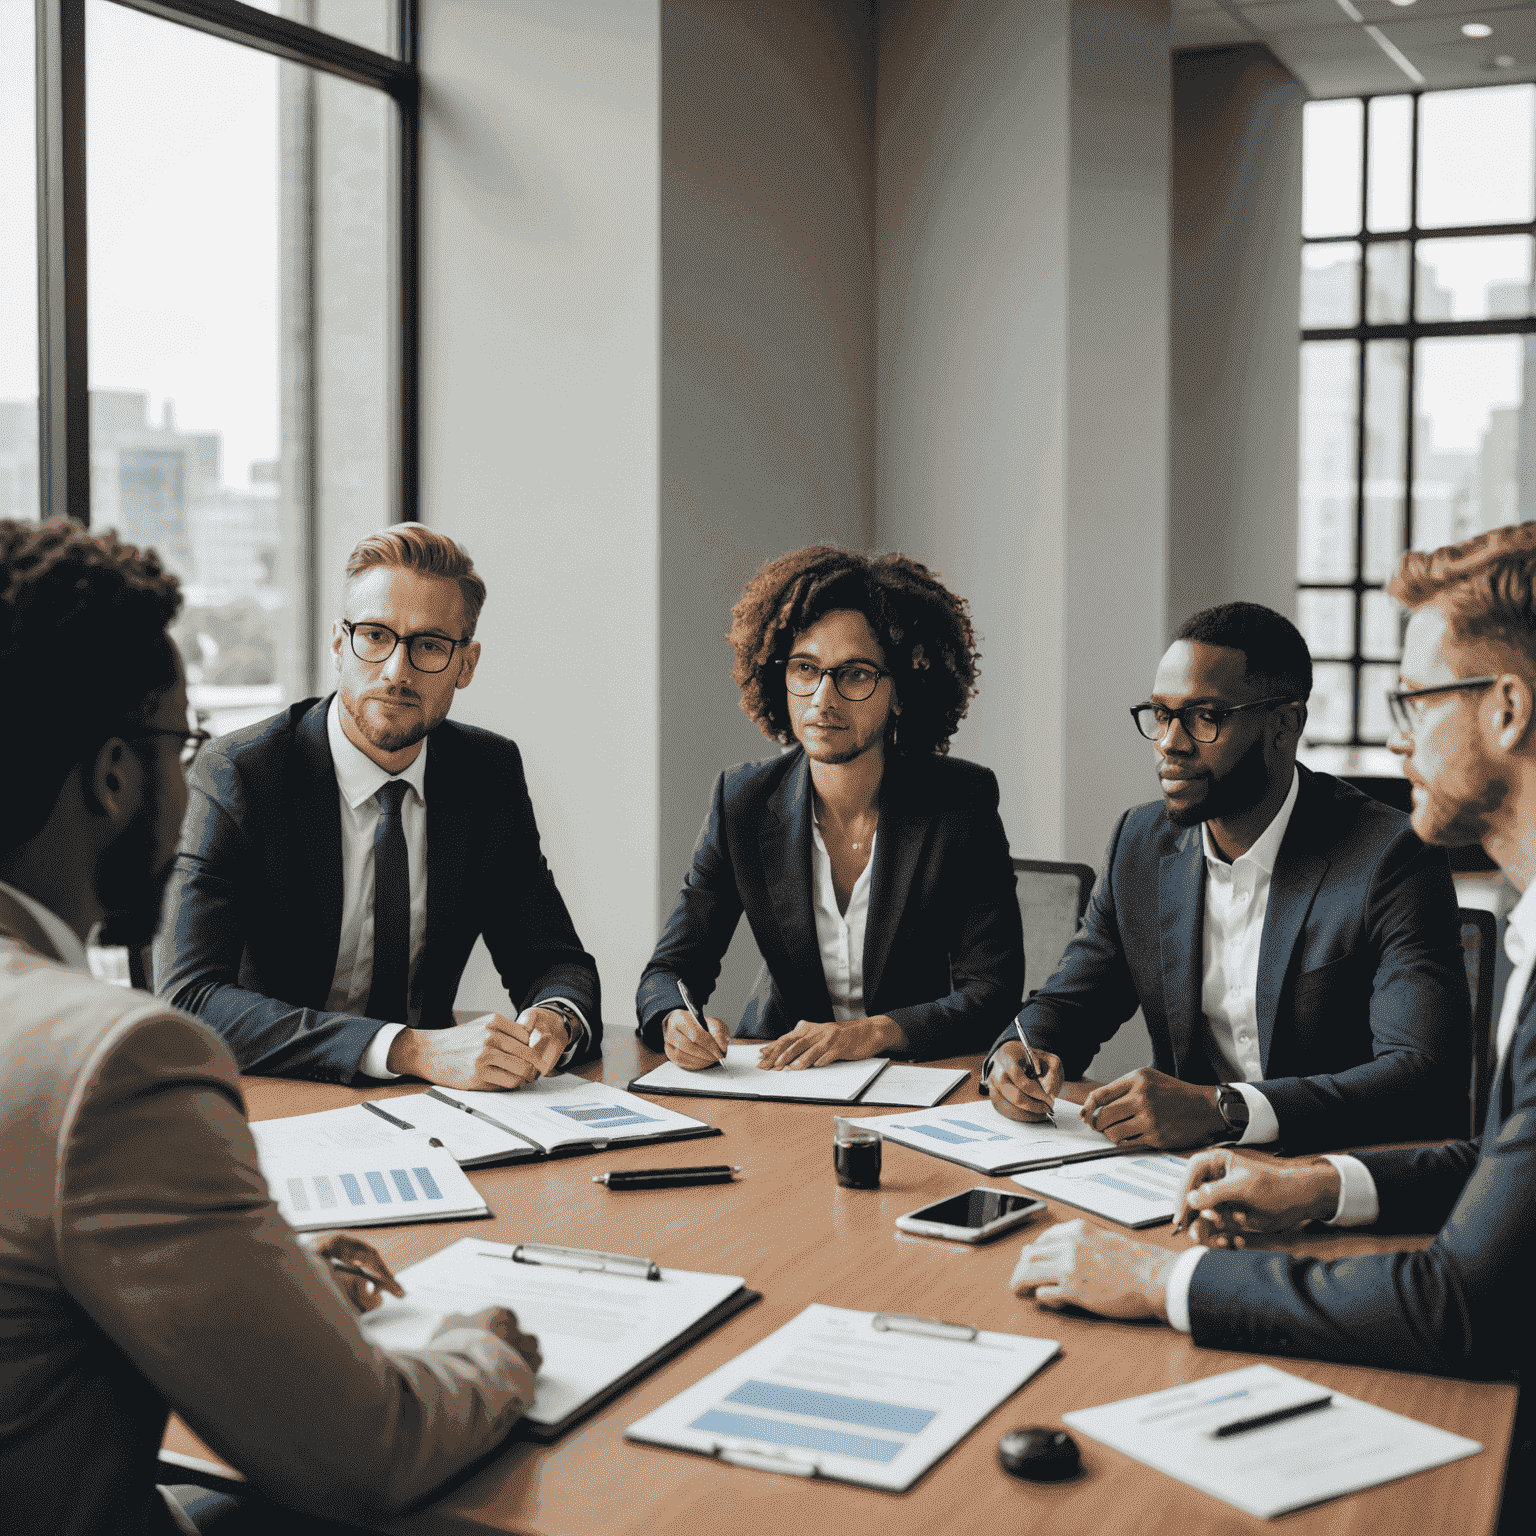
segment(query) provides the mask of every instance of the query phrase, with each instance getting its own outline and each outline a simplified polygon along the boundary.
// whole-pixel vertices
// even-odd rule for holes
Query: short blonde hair
[[[1518,648],[1536,661],[1536,522],[1494,528],[1463,542],[1430,551],[1406,551],[1387,590],[1409,609],[1442,599],[1452,631],[1463,639],[1492,638]]]
[[[467,638],[473,635],[487,592],[485,581],[477,574],[467,552],[445,535],[417,522],[406,522],[387,527],[360,540],[348,557],[344,573],[349,581],[378,566],[416,570],[428,575],[455,580],[459,586],[465,609]]]

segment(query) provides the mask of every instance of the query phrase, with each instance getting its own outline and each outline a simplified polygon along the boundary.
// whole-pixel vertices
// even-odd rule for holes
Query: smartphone
[[[968,1191],[910,1212],[896,1219],[898,1229],[916,1234],[969,1243],[985,1242],[1021,1225],[1035,1213],[1046,1208],[1044,1201],[1019,1192],[977,1187]]]

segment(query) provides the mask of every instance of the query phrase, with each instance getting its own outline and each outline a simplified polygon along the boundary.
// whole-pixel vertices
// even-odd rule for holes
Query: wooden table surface
[[[627,1149],[530,1165],[468,1170],[494,1213],[492,1220],[363,1230],[397,1271],[465,1235],[563,1244],[650,1256],[666,1266],[739,1275],[764,1297],[549,1446],[516,1442],[425,1510],[388,1527],[417,1536],[495,1530],[534,1536],[628,1536],[677,1530],[691,1536],[863,1536],[1042,1529],[1110,1536],[1246,1532],[1271,1526],[1079,1435],[1086,1475],[1065,1485],[1031,1485],[1005,1475],[994,1458],[999,1436],[1022,1423],[1058,1426],[1064,1412],[1174,1386],[1253,1362],[1252,1356],[1201,1349],[1167,1326],[1062,1316],[1013,1297],[1006,1285],[1022,1241],[1048,1218],[980,1248],[898,1233],[896,1216],[989,1179],[888,1142],[879,1191],[838,1188],[831,1167],[831,1107],[674,1098],[663,1101],[722,1129],[723,1138]],[[624,1428],[794,1317],[810,1302],[925,1315],[1060,1341],[1061,1354],[901,1496],[716,1464],[690,1454],[625,1442]],[[1480,1441],[1483,1454],[1281,1519],[1286,1536],[1375,1536],[1395,1532],[1480,1536],[1494,1527],[1516,1398],[1516,1388],[1334,1364],[1279,1361],[1312,1381]],[[614,1194],[590,1179],[607,1168],[684,1165],[704,1161],[745,1165],[737,1184]],[[356,1102],[364,1093],[332,1085],[248,1078],[245,1087],[252,1120],[310,1112]],[[1403,1240],[1311,1231],[1286,1246],[1308,1254],[1335,1256],[1404,1246]],[[610,1042],[604,1077],[619,1084],[658,1061],[627,1036]],[[208,1457],[209,1453],[175,1420],[166,1446]],[[947,1102],[976,1100],[977,1058],[955,1059],[973,1075]],[[366,1092],[372,1098],[422,1091],[416,1083]],[[1152,1229],[1146,1240],[1177,1246],[1168,1229]],[[1053,1206],[1050,1221],[1082,1214]]]

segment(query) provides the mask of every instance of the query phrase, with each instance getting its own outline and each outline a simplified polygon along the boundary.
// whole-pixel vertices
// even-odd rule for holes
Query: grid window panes
[[[1390,729],[1382,694],[1395,681],[1402,617],[1384,590],[1405,548],[1430,549],[1536,514],[1536,85],[1518,85],[1311,103],[1305,108],[1298,575],[1300,625],[1318,662],[1307,737],[1314,743],[1366,746],[1385,742]]]
[[[390,290],[388,220],[392,105],[386,94],[102,0],[87,0],[87,174],[92,523],[154,548],[181,579],[186,602],[173,632],[182,653],[192,702],[214,734],[265,718],[313,688],[304,529],[312,516],[364,531],[388,520],[390,493]]]
[[[0,0],[0,140],[7,148],[0,156],[0,208],[16,211],[18,216],[0,216],[0,518],[37,519],[39,495],[37,252],[35,219],[29,216],[36,203],[34,59],[34,0]]]

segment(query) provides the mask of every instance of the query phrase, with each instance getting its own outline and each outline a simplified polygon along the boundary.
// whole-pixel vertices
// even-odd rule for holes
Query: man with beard
[[[1422,845],[1404,815],[1296,762],[1312,681],[1311,657],[1299,632],[1284,617],[1256,604],[1232,602],[1188,619],[1160,663],[1151,698],[1130,711],[1140,734],[1154,742],[1164,798],[1121,816],[1083,924],[1050,979],[1028,999],[1016,1024],[1032,1046],[1037,1079],[1013,1027],[995,1043],[986,1071],[993,1104],[1010,1119],[1040,1120],[1066,1077],[1081,1077],[1097,1049],[1140,1007],[1152,1040],[1154,1063],[1091,1091],[1083,1115],[1118,1144],[1182,1148],[1222,1140],[1306,1150],[1453,1134],[1467,1124],[1469,1000],[1460,947],[1456,900],[1445,853]]]
[[[86,935],[138,945],[153,935],[187,797],[182,768],[207,737],[188,725],[185,679],[166,631],[181,597],[154,557],[60,518],[38,523],[0,522],[0,646],[18,738],[0,762],[0,1053],[0,1160],[6,1191],[0,1218],[0,1476],[6,1528],[19,1532],[187,1532],[187,1509],[155,1488],[156,1452],[172,1409],[246,1476],[256,1497],[236,1518],[297,1534],[336,1529],[301,1516],[372,1522],[421,1499],[499,1443],[531,1398],[539,1350],[504,1308],[446,1320],[427,1349],[386,1353],[367,1342],[354,1316],[399,1287],[370,1246],[342,1235],[304,1252],[270,1200],[244,1114],[236,1065],[222,1041],[199,1022],[147,995],[94,980],[86,958]],[[371,1281],[334,1270],[338,1260],[370,1271]]]
[[[510,1089],[598,1053],[601,1037],[598,979],[545,861],[517,747],[508,739],[446,720],[455,693],[470,686],[482,649],[472,637],[487,588],[464,551],[439,532],[408,522],[362,539],[346,563],[345,615],[332,625],[336,693],[302,701],[274,718],[224,736],[199,758],[155,969],[160,992],[222,1033],[246,1072],[338,1081],[408,1075],[459,1088]],[[456,1025],[452,1010],[465,963],[481,935],[519,1012],[513,1019],[494,1012]]]

